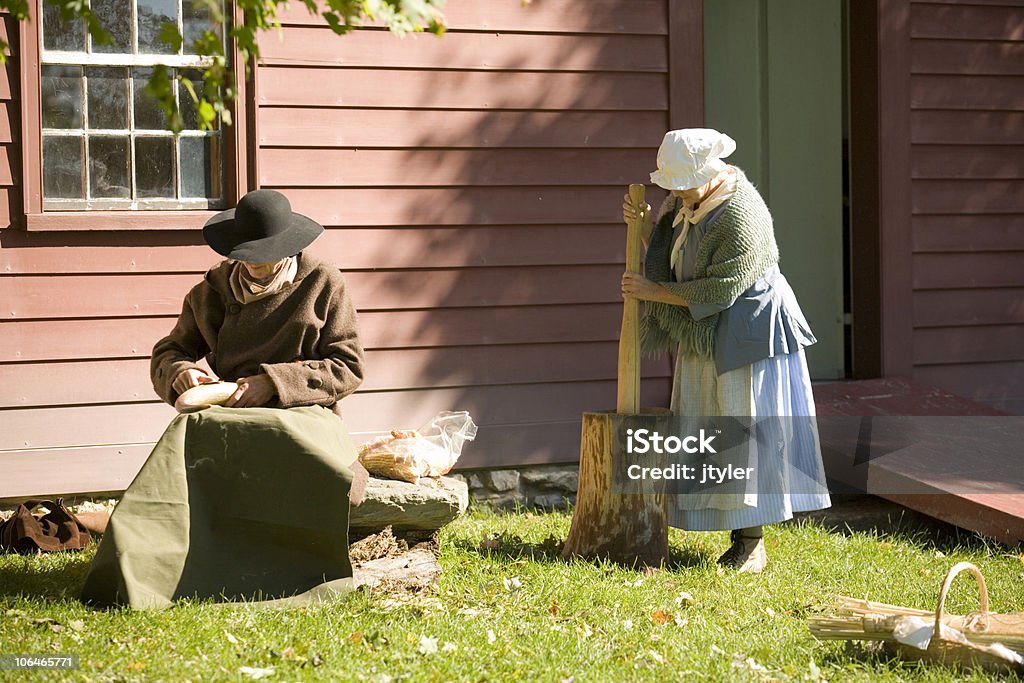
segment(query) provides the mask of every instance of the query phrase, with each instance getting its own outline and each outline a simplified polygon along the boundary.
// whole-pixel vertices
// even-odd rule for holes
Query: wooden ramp
[[[871,493],[968,530],[972,530],[1004,543],[1013,544],[1024,541],[1024,417],[1010,415],[990,407],[902,379],[871,380],[814,385],[823,455],[831,487],[842,490]]]

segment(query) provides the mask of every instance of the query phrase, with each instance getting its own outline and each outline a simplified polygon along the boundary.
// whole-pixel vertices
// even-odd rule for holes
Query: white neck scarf
[[[716,188],[695,207],[684,204],[679,210],[673,222],[673,228],[681,222],[686,221],[684,226],[672,247],[670,261],[672,270],[674,270],[683,246],[691,226],[697,224],[713,210],[729,200],[736,193],[737,175],[731,168],[717,176],[720,181]]]

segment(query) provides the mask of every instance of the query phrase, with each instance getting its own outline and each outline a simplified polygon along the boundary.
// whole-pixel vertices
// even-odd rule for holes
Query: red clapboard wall
[[[343,269],[358,307],[367,354],[367,383],[343,404],[347,424],[358,440],[391,428],[417,426],[442,409],[468,409],[481,427],[479,438],[465,453],[462,468],[573,460],[578,456],[578,418],[583,411],[613,407],[624,234],[619,205],[627,183],[645,181],[665,129],[701,123],[702,101],[683,92],[701,92],[701,2],[656,0],[570,0],[524,7],[518,0],[450,0],[446,8],[450,29],[444,37],[409,36],[402,40],[374,28],[339,38],[296,3],[283,18],[283,37],[268,36],[256,74],[249,144],[255,147],[257,184],[287,193],[296,208],[328,228],[310,251]],[[45,493],[107,491],[125,487],[174,412],[155,398],[147,377],[150,348],[172,325],[183,296],[216,259],[196,230],[144,231],[145,215],[136,213],[138,230],[27,232],[20,227],[18,61],[14,57],[0,79],[0,213],[0,498]],[[664,403],[671,376],[664,360],[644,368],[645,401]]]
[[[1024,414],[1024,1],[978,0],[910,2],[909,28],[910,56],[909,63],[911,212],[913,285],[913,359],[914,378],[1013,413]]]

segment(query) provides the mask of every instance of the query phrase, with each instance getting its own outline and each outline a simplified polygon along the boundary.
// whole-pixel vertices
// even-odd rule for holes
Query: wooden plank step
[[[819,418],[818,425],[827,474],[832,482],[879,496],[941,520],[1009,544],[1024,541],[1024,469],[1019,468],[1020,444],[1024,442],[1024,419],[904,378],[818,384],[814,389]]]

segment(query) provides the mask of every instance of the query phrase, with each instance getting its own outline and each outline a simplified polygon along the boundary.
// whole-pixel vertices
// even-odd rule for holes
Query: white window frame
[[[256,105],[255,78],[245,80],[240,72],[236,86],[237,98],[227,104],[233,124],[221,127],[222,202],[217,203],[201,200],[198,207],[176,200],[140,200],[132,207],[123,199],[115,210],[95,199],[89,208],[53,210],[49,199],[43,207],[42,144],[42,0],[35,0],[30,7],[31,19],[18,23],[18,50],[22,119],[22,217],[12,223],[30,231],[75,230],[195,230],[222,208],[236,205],[258,176],[257,149],[255,145]],[[172,68],[203,68],[209,59],[190,55],[129,55],[124,53],[99,56],[93,53],[47,50],[47,63],[58,65],[146,67],[160,62]],[[227,54],[232,63],[243,63],[237,45],[228,44]],[[241,9],[229,6],[225,13],[234,23],[241,19]],[[146,134],[160,135],[162,131],[146,131]]]

